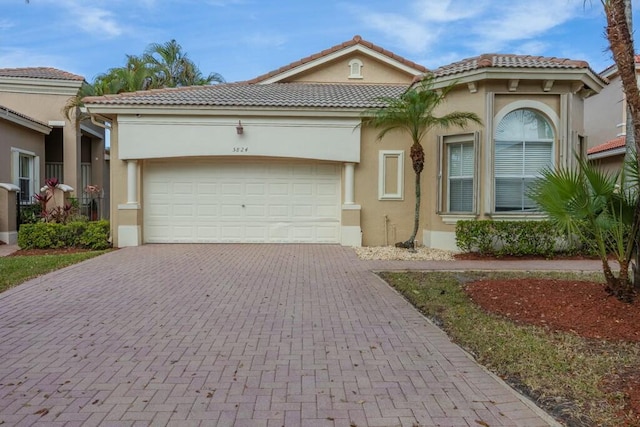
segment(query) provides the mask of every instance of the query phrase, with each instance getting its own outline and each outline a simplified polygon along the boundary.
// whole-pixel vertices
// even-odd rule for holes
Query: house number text
[[[237,153],[241,153],[248,152],[248,147],[233,147],[232,152]]]

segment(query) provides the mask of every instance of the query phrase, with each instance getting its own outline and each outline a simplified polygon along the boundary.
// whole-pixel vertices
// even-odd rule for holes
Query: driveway
[[[425,266],[429,264],[359,262],[351,249],[327,245],[149,245],[118,250],[30,281],[0,295],[0,425],[85,425],[354,426],[544,426],[554,422],[480,367],[396,293],[370,271],[375,268]]]

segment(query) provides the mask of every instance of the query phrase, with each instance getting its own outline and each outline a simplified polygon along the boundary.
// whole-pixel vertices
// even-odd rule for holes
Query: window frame
[[[515,108],[504,114],[496,124],[493,136],[493,147],[492,151],[493,163],[492,183],[493,195],[492,206],[491,211],[498,215],[519,215],[536,214],[540,213],[538,209],[534,208],[525,208],[524,203],[526,192],[526,181],[534,180],[541,176],[538,168],[537,173],[526,171],[527,162],[527,146],[542,144],[549,145],[550,158],[548,160],[548,165],[554,165],[557,136],[556,129],[553,122],[548,116],[538,109],[529,107],[523,107],[521,108]],[[500,124],[511,114],[520,110],[525,111],[530,111],[543,118],[553,134],[551,138],[541,138],[535,139],[524,137],[521,139],[513,138],[501,140],[497,139],[496,134]],[[521,171],[519,174],[507,173],[498,176],[496,171],[497,167],[497,149],[500,143],[517,145],[521,155]],[[498,200],[497,183],[498,179],[506,180],[511,183],[517,183],[521,186],[520,195],[520,209],[504,210],[498,210],[497,204]],[[530,154],[532,149],[528,149]]]
[[[404,172],[405,154],[404,150],[379,150],[379,157],[378,180],[378,200],[404,200]],[[391,193],[387,192],[385,187],[387,175],[386,162],[388,158],[397,158],[397,172],[396,176],[397,190],[395,193]]]
[[[350,60],[348,64],[349,68],[349,74],[348,78],[351,79],[363,79],[362,70],[364,64],[363,64],[362,60],[355,58],[351,60]],[[354,66],[358,67],[357,68],[357,72],[354,72]]]
[[[13,147],[11,148],[12,160],[11,164],[12,168],[12,175],[13,183],[21,189],[18,195],[19,200],[21,205],[34,204],[33,196],[38,193],[39,171],[39,157],[34,152]],[[22,176],[21,163],[21,159],[27,159],[29,171],[29,176],[25,177]],[[28,178],[28,182],[27,186],[28,192],[25,197],[22,187],[21,181]]]
[[[480,131],[443,135],[438,136],[438,151],[437,156],[438,160],[437,193],[437,203],[439,215],[465,218],[477,216],[479,203],[478,189],[479,177],[479,161]],[[473,198],[471,211],[451,211],[450,206],[450,200],[451,192],[449,155],[450,151],[450,147],[464,144],[471,144],[473,156],[472,189]]]

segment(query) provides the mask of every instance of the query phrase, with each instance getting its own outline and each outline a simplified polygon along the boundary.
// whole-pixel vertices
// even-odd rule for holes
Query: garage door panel
[[[143,181],[144,189],[144,233],[146,242],[168,243],[173,242],[257,242],[338,243],[340,230],[340,166],[335,164],[296,163],[271,161],[257,162],[199,160],[193,161],[151,161],[145,165]]]

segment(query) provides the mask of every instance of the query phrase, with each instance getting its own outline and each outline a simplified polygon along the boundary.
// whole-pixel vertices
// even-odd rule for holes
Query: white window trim
[[[14,185],[20,186],[19,177],[19,173],[20,157],[21,155],[30,157],[32,161],[31,165],[30,190],[29,199],[31,199],[34,195],[38,193],[38,183],[40,182],[39,169],[39,156],[34,152],[14,147],[11,147],[11,161],[12,179]]]
[[[480,152],[479,154],[480,140],[480,131],[455,134],[441,135],[438,138],[438,152],[437,152],[439,167],[437,179],[437,199],[438,213],[443,219],[446,215],[447,218],[460,217],[460,219],[466,219],[469,217],[476,217],[478,213],[479,197],[478,193]],[[448,156],[448,146],[452,144],[469,143],[470,141],[473,145],[474,160],[473,165],[474,169],[473,174],[473,200],[472,211],[468,212],[451,212],[449,205],[449,187],[448,164],[446,172],[444,167],[445,161],[445,156]]]
[[[380,150],[379,153],[378,189],[378,200],[404,200],[404,156],[405,154],[403,150]],[[387,175],[386,166],[386,162],[387,158],[397,158],[397,175],[396,179],[397,185],[397,193],[385,193],[385,184]]]
[[[353,59],[348,63],[349,69],[349,79],[361,79],[363,78],[362,71],[363,63],[361,60],[357,59]],[[354,73],[354,65],[357,65],[358,71],[357,73]]]
[[[538,111],[550,121],[553,128],[555,138],[552,142],[552,164],[556,166],[556,151],[558,148],[561,121],[556,112],[548,105],[539,101],[527,100],[519,100],[506,105],[495,114],[493,119],[491,132],[486,136],[490,144],[489,151],[490,167],[487,169],[485,177],[490,189],[485,195],[485,201],[487,213],[493,218],[499,218],[503,219],[527,216],[531,216],[532,212],[495,212],[495,130],[503,118],[513,111],[520,109],[528,109]],[[493,97],[491,100],[493,104]]]

